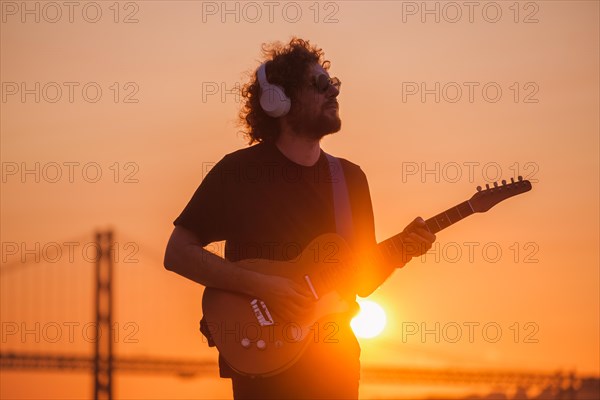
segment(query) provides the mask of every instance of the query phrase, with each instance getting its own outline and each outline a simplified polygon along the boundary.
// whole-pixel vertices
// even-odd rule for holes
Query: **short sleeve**
[[[226,175],[227,155],[210,170],[203,180],[182,212],[173,222],[175,226],[181,226],[195,233],[201,242],[203,247],[210,243],[227,239],[229,232],[230,223],[229,218],[230,214],[229,210],[229,206],[231,202],[231,182],[227,182]]]

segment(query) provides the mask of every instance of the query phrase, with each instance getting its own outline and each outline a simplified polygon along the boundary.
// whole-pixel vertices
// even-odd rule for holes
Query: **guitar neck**
[[[430,232],[434,234],[475,213],[468,199],[467,200],[436,215],[430,218],[425,221],[427,227]],[[379,252],[387,259],[394,259],[401,250],[403,245],[401,237],[402,233],[400,233],[387,239],[378,244]]]
[[[471,215],[475,212],[474,211],[468,199],[467,200],[429,219],[425,221],[429,231],[434,234]]]

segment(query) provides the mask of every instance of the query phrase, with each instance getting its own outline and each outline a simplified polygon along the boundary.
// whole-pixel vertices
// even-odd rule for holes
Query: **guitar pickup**
[[[251,302],[251,306],[259,324],[262,326],[269,326],[275,324],[272,317],[264,301],[257,299],[253,299]]]

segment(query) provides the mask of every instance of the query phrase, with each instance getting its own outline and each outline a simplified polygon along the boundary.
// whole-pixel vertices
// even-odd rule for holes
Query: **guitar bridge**
[[[258,322],[261,326],[269,326],[275,324],[272,317],[264,301],[257,299],[253,299],[251,302],[252,309]]]

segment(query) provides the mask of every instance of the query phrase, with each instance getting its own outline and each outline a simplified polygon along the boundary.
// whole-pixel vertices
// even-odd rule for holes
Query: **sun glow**
[[[351,320],[351,327],[357,336],[363,338],[372,338],[377,336],[384,330],[387,321],[385,312],[381,306],[373,301],[361,300],[358,301],[361,310],[356,317]]]

